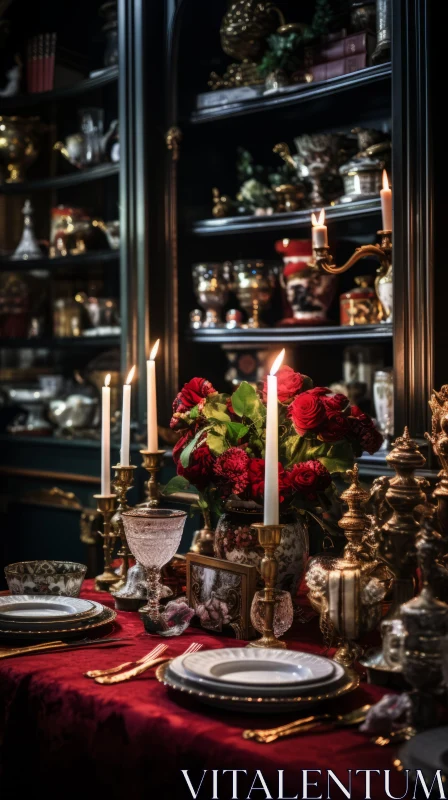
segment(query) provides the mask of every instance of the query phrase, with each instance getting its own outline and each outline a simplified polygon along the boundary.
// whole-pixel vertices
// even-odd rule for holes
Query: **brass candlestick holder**
[[[157,473],[161,470],[162,461],[166,451],[160,450],[153,452],[146,450],[141,450],[140,452],[143,458],[142,466],[146,469],[150,476],[146,486],[146,494],[147,498],[144,503],[138,505],[141,507],[155,508],[159,506],[161,493],[159,484],[157,480]]]
[[[334,262],[328,245],[313,248],[316,268],[331,274],[336,275],[346,272],[360,260],[364,258],[376,258],[380,263],[375,281],[375,289],[381,309],[383,321],[390,321],[392,317],[391,297],[390,287],[392,283],[392,232],[387,230],[381,230],[377,232],[381,240],[381,244],[371,244],[358,247],[344,265],[337,266]]]
[[[103,573],[95,578],[95,589],[98,591],[106,591],[110,592],[115,586],[118,580],[118,576],[113,570],[111,565],[113,548],[115,540],[115,535],[111,527],[111,521],[115,508],[116,494],[106,495],[97,494],[93,496],[97,502],[97,511],[103,515],[103,531],[99,533],[103,538],[104,564],[104,569]]]
[[[393,595],[388,617],[396,615],[401,604],[412,598],[415,592],[417,561],[416,541],[419,530],[419,525],[414,515],[414,509],[418,506],[424,506],[427,498],[422,490],[421,480],[414,476],[415,470],[422,468],[426,461],[415,441],[411,439],[408,428],[405,427],[403,435],[394,441],[392,451],[386,456],[386,460],[396,472],[396,476],[390,480],[385,497],[393,512],[391,517],[381,528],[380,556],[394,574]]]
[[[277,561],[275,557],[275,551],[281,542],[282,525],[266,525],[262,523],[255,523],[252,527],[257,531],[259,543],[264,550],[264,556],[261,562],[261,574],[265,582],[263,601],[265,604],[263,634],[261,638],[252,642],[247,645],[249,647],[259,647],[283,649],[287,647],[286,643],[278,639],[274,633],[275,589],[278,567]]]
[[[113,484],[118,500],[118,507],[113,516],[111,522],[112,528],[116,537],[120,537],[121,543],[121,547],[117,554],[122,560],[118,581],[114,587],[114,591],[121,589],[126,583],[129,567],[129,561],[132,554],[129,549],[122,520],[122,513],[130,508],[127,502],[127,493],[133,484],[134,480],[134,471],[136,467],[132,465],[124,466],[118,464],[113,467],[115,474],[115,478]]]

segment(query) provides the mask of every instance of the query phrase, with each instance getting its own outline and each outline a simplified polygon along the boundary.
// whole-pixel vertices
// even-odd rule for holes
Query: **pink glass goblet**
[[[180,543],[187,514],[185,511],[154,508],[138,508],[123,512],[122,516],[125,533],[130,550],[138,562],[143,566],[146,575],[147,589],[147,603],[139,612],[148,615],[149,619],[156,625],[160,617],[160,611],[159,604],[162,590],[161,577],[161,569],[176,553]]]

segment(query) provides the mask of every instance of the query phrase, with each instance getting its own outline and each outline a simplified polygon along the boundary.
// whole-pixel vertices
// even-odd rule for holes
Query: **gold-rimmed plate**
[[[85,624],[71,627],[36,631],[37,630],[21,630],[7,629],[3,627],[0,630],[0,640],[19,641],[32,641],[36,642],[58,640],[64,640],[82,638],[87,634],[94,632],[101,632],[101,629],[106,629],[113,623],[117,616],[115,611],[104,606],[102,613],[91,621]]]
[[[105,606],[95,601],[89,601],[90,605],[90,610],[67,616],[66,618],[60,619],[45,618],[33,620],[34,619],[6,618],[0,618],[0,632],[4,629],[8,630],[32,632],[38,633],[41,631],[55,631],[59,629],[65,630],[71,628],[81,627],[87,623],[92,622],[104,612]]]
[[[360,678],[356,673],[347,670],[345,679],[336,687],[320,693],[309,695],[305,691],[300,695],[293,697],[276,697],[240,696],[229,693],[213,693],[202,688],[197,688],[191,685],[180,681],[169,670],[170,662],[166,662],[158,667],[156,671],[156,676],[159,681],[170,688],[196,698],[203,703],[228,710],[243,711],[250,713],[270,713],[275,714],[296,711],[298,707],[309,707],[322,702],[336,699],[354,690],[359,686]]]

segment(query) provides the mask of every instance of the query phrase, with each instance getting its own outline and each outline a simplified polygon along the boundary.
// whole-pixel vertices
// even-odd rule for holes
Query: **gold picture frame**
[[[195,612],[193,622],[209,632],[233,635],[238,639],[250,639],[255,637],[256,633],[251,624],[250,617],[251,604],[256,591],[258,574],[255,567],[230,562],[226,560],[197,554],[190,552],[186,554],[187,568],[187,590],[188,604]]]

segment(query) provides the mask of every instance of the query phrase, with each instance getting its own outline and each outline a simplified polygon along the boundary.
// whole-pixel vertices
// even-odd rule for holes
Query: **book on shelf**
[[[363,32],[355,34],[347,35],[327,41],[317,48],[309,49],[306,54],[306,72],[311,75],[314,81],[323,81],[363,69],[371,64],[371,56],[375,46],[375,36],[367,32]]]
[[[314,82],[323,81],[342,76],[342,75],[358,71],[368,66],[367,55],[364,53],[350,56],[332,61],[314,65],[308,69],[308,73],[312,75]]]

